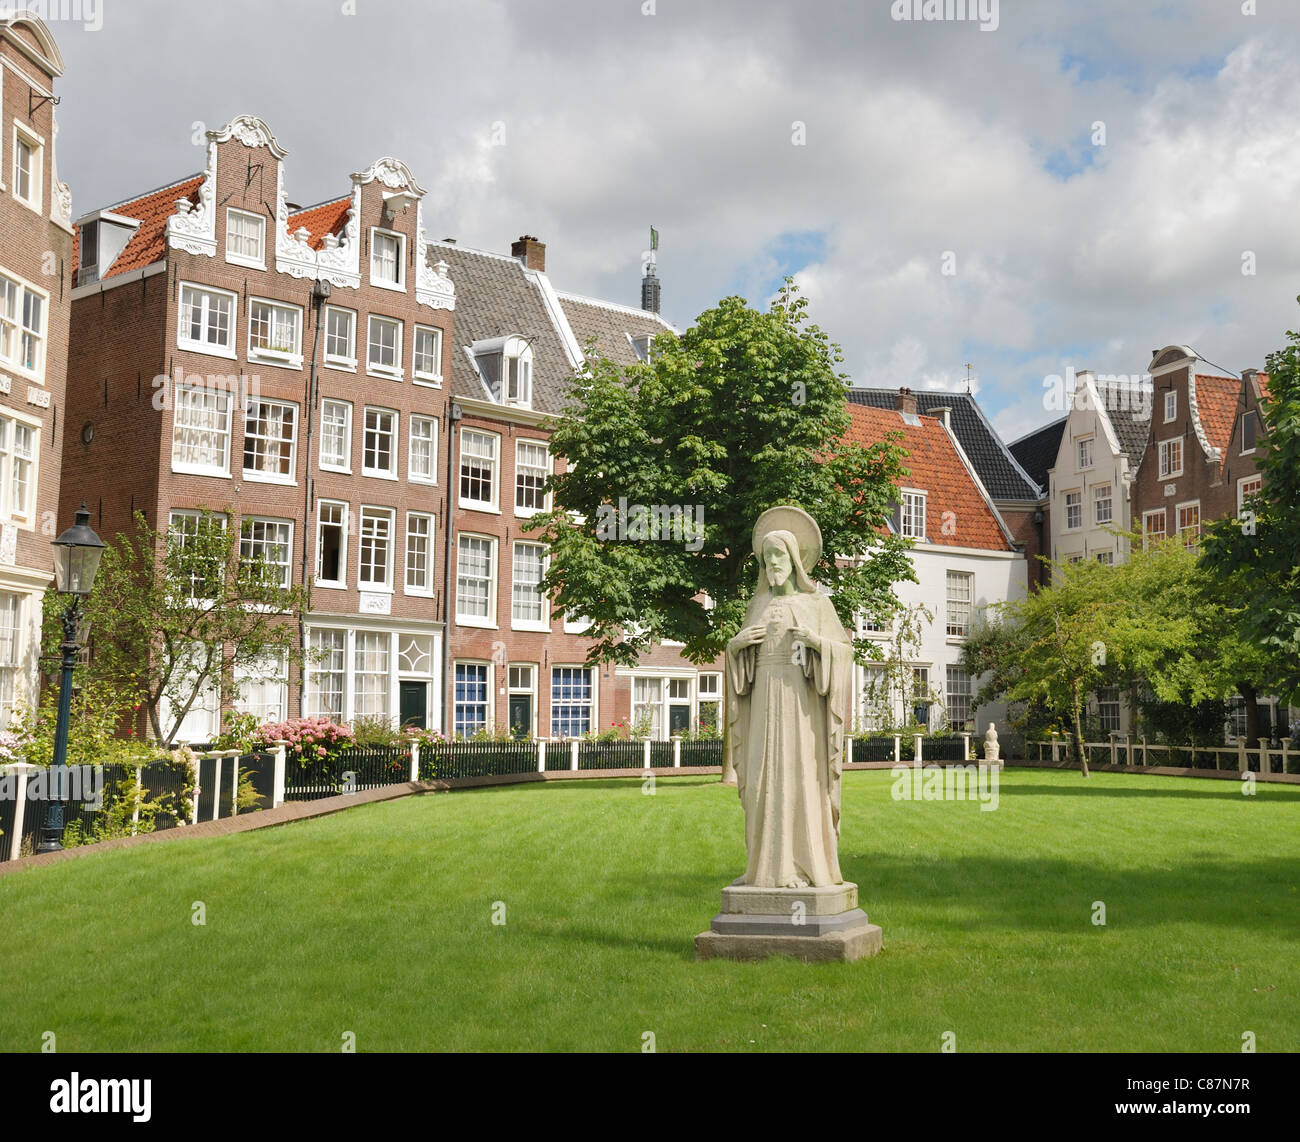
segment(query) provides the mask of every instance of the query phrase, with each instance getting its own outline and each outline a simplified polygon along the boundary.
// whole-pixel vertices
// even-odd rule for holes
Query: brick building
[[[68,340],[72,249],[71,200],[68,188],[57,180],[54,82],[63,74],[63,60],[47,25],[30,13],[0,14],[0,106],[4,128],[0,130],[0,728],[8,725],[15,703],[36,701],[43,595],[54,579],[50,541],[71,522],[74,505],[60,512],[60,481]]]

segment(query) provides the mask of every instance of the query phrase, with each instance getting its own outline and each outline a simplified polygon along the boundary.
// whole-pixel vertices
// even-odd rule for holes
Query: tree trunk
[[[724,699],[722,714],[723,725],[722,730],[722,746],[723,756],[720,783],[734,787],[738,785],[738,780],[735,768],[731,763],[730,748],[730,733]]]
[[[1077,683],[1071,687],[1072,703],[1073,733],[1073,742],[1076,760],[1080,765],[1082,776],[1086,778],[1089,774],[1086,752],[1084,746],[1082,730],[1082,697],[1080,688]]]

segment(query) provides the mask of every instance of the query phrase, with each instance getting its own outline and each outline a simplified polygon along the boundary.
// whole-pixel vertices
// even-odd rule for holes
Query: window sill
[[[314,587],[333,590],[347,590],[347,585],[345,581],[328,581],[317,579],[314,582]]]
[[[437,480],[434,478],[419,476],[408,473],[408,483],[418,484],[422,486],[437,486]]]
[[[35,213],[39,216],[43,217],[43,210],[41,206],[30,201],[20,196],[15,192],[12,196],[14,200]]]
[[[393,292],[407,293],[404,282],[395,283],[382,280],[375,277],[372,272],[370,276],[369,284],[374,287],[383,289]]]
[[[325,367],[339,371],[343,371],[351,373],[356,373],[357,369],[357,363],[355,359],[332,358],[327,356],[324,363]]]
[[[417,590],[408,587],[404,587],[403,592],[404,596],[418,598],[432,598],[434,594],[432,589]]]
[[[455,619],[456,625],[460,626],[487,629],[499,629],[497,623],[491,619],[472,616],[462,616],[458,614]]]
[[[171,471],[176,474],[188,474],[226,479],[233,479],[228,471],[183,464],[173,461],[171,465]]]
[[[227,264],[235,265],[258,270],[266,270],[266,264],[264,259],[258,260],[227,252],[225,256],[225,260]]]
[[[550,508],[521,508],[516,505],[513,513],[516,518],[531,518],[537,515],[542,514],[551,510]]]
[[[367,365],[366,374],[368,376],[400,382],[404,381],[404,371],[400,369],[385,369]]]
[[[45,387],[46,383],[44,371],[34,372],[15,362],[0,361],[3,368],[10,370],[20,379]]]
[[[499,508],[481,503],[477,501],[468,501],[459,499],[457,507],[463,510],[469,510],[481,512],[487,514],[501,515],[502,514]]]
[[[352,472],[351,467],[341,467],[320,463],[318,466],[320,471],[351,476]]]
[[[370,584],[358,581],[357,590],[362,593],[373,594],[383,594],[392,595],[396,593],[394,589],[391,585],[377,584]]]
[[[245,469],[242,474],[244,481],[292,487],[298,486],[297,479],[262,475]]]
[[[260,350],[250,350],[247,355],[248,362],[273,367],[301,371],[303,367],[303,358],[301,354],[285,354],[273,353]]]
[[[424,387],[441,388],[443,385],[443,378],[440,376],[435,377],[416,373],[413,376],[413,383]]]
[[[177,345],[179,350],[232,360],[237,360],[237,354],[235,350],[198,342],[192,342],[178,338]]]
[[[397,482],[399,478],[397,474],[389,472],[384,472],[373,470],[363,469],[362,472],[363,477],[375,478]]]

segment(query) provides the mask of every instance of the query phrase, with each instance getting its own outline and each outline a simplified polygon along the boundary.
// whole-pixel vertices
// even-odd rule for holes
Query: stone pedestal
[[[713,918],[710,929],[694,937],[697,959],[722,958],[741,960],[759,960],[771,955],[789,956],[810,962],[851,961],[876,954],[882,946],[882,932],[858,906],[857,884],[849,883],[819,888],[789,889],[730,885],[722,890],[722,911]]]

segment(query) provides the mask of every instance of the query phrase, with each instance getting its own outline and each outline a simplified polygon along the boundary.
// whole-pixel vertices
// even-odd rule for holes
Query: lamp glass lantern
[[[58,593],[86,597],[91,593],[100,560],[105,546],[89,525],[90,514],[84,505],[76,512],[74,525],[53,540],[56,589]]]

